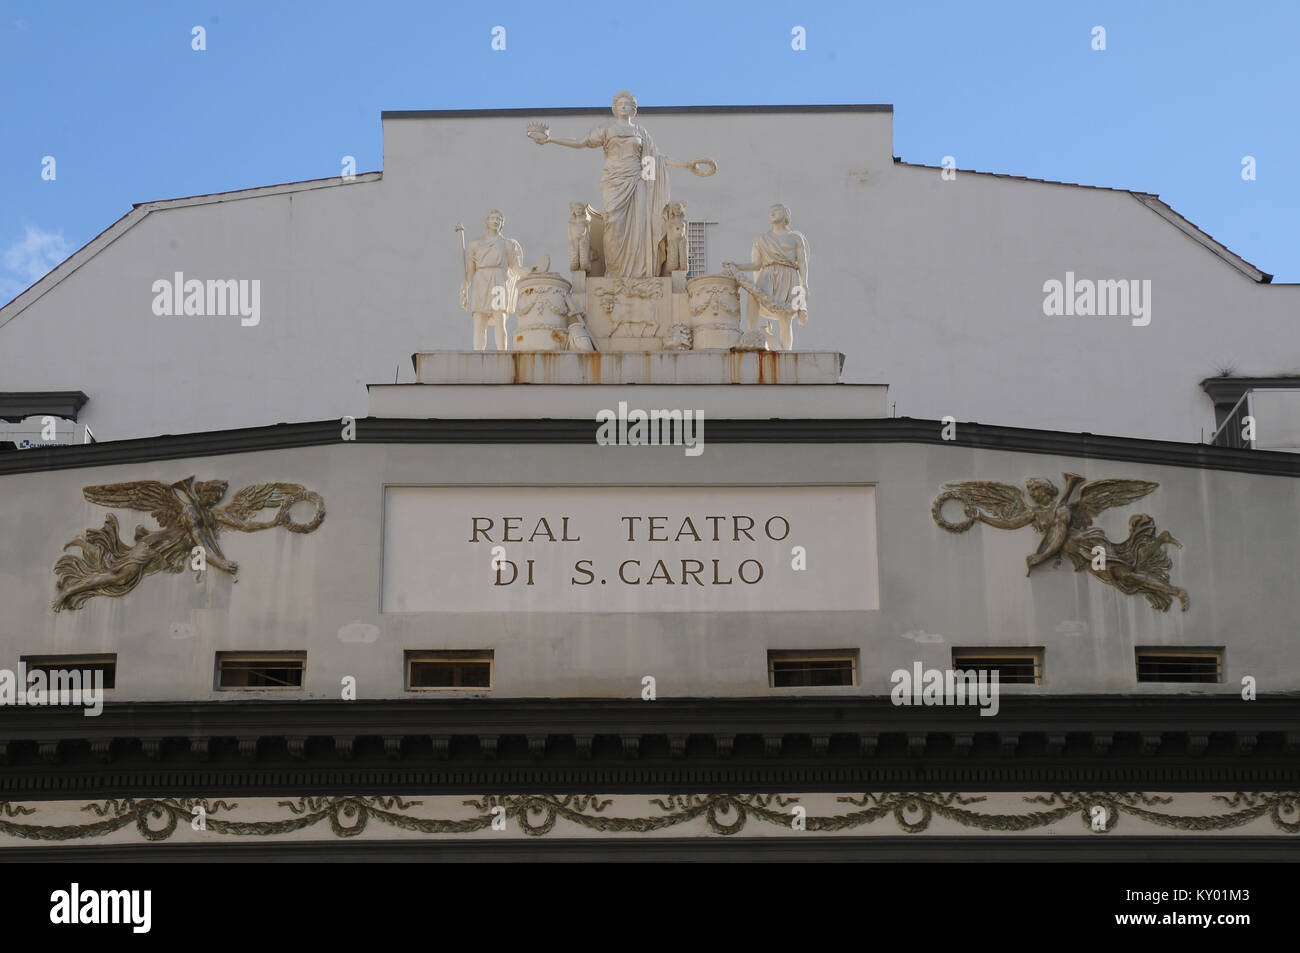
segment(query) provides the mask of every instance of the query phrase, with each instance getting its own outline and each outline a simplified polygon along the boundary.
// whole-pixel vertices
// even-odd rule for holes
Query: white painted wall
[[[329,446],[12,475],[0,478],[0,647],[0,668],[14,669],[22,654],[118,653],[118,700],[238,698],[247,694],[212,691],[215,651],[306,650],[306,689],[289,697],[338,698],[342,676],[354,675],[361,698],[402,697],[404,649],[494,649],[497,697],[639,697],[642,676],[655,675],[659,697],[767,695],[766,650],[859,648],[863,682],[848,694],[887,695],[890,673],[918,662],[947,669],[952,646],[1044,646],[1045,681],[1005,690],[1043,693],[1239,691],[1242,676],[1255,676],[1261,693],[1300,691],[1300,644],[1293,635],[1300,610],[1300,566],[1295,559],[1295,514],[1300,511],[1300,480],[1278,477],[934,445],[890,444],[709,445],[691,481],[727,486],[767,486],[774,511],[782,507],[783,484],[875,486],[880,609],[871,611],[581,612],[514,612],[504,598],[501,611],[381,613],[383,496],[385,485],[497,486],[503,508],[516,501],[512,485],[682,486],[684,461],[679,447],[339,444]],[[189,475],[230,480],[230,491],[268,480],[301,482],[323,495],[328,515],[315,533],[222,533],[225,554],[240,563],[239,581],[212,569],[196,584],[192,574],[154,574],[123,598],[92,598],[81,610],[50,611],[55,579],[51,568],[66,542],[104,521],[107,510],[81,497],[86,485],[144,479],[177,480]],[[977,526],[957,536],[932,521],[931,503],[945,481],[985,479],[1019,483],[1034,474],[1060,481],[1060,472],[1157,480],[1159,489],[1132,507],[1105,512],[1097,522],[1113,539],[1125,536],[1129,515],[1146,511],[1184,545],[1171,551],[1173,581],[1190,592],[1191,608],[1163,613],[1068,566],[1042,568],[1026,578],[1024,558],[1038,544],[1036,533]],[[1225,684],[1199,686],[1136,683],[1135,645],[1226,646]],[[845,556],[816,538],[804,540],[812,581],[819,564]],[[118,510],[125,538],[148,515]],[[449,584],[431,571],[429,587]],[[368,625],[374,640],[355,641]]]
[[[772,201],[785,201],[811,244],[810,324],[796,331],[798,348],[846,352],[845,381],[889,384],[898,415],[1193,441],[1214,430],[1212,404],[1197,383],[1227,363],[1243,376],[1300,372],[1300,286],[1258,285],[1126,192],[1089,189],[963,173],[945,183],[937,170],[894,164],[890,113],[642,115],[659,146],[674,157],[712,156],[721,170],[708,180],[675,171],[672,192],[689,203],[688,218],[720,221],[710,232],[710,264],[746,256]],[[0,391],[81,389],[91,396],[81,418],[103,440],[365,414],[365,384],[414,380],[409,357],[415,350],[469,347],[469,319],[456,305],[461,258],[453,226],[459,220],[476,236],[488,207],[500,207],[531,263],[542,251],[563,262],[568,201],[584,198],[599,206],[600,152],[535,145],[524,136],[527,117],[391,118],[386,123],[383,179],[333,180],[157,207],[45,292],[41,286],[0,311]],[[1141,329],[1122,318],[1043,317],[1043,285],[1071,270],[1079,277],[1150,279],[1153,321]],[[260,325],[241,328],[238,318],[153,316],[151,284],[179,270],[190,277],[260,279]],[[554,135],[577,137],[607,116],[597,113],[550,119]]]

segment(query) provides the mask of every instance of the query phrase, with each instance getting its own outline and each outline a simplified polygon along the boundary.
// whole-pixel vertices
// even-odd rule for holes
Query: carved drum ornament
[[[701,275],[686,281],[690,328],[692,328],[695,349],[721,348],[728,349],[734,348],[741,338],[739,288],[736,281],[727,275]]]
[[[545,273],[524,276],[517,281],[516,290],[518,298],[517,325],[514,336],[515,350],[532,351],[561,351],[566,349],[569,339],[569,297],[572,290],[570,282],[558,274]]]

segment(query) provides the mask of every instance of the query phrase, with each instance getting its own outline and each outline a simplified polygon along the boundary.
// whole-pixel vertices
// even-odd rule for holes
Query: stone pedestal
[[[836,352],[782,352],[660,351],[632,353],[585,352],[567,351],[560,353],[435,351],[415,354],[412,358],[419,384],[702,384],[828,385],[838,383],[845,356]]]
[[[597,410],[617,407],[619,401],[633,401],[638,408],[703,408],[711,421],[830,418],[851,420],[888,416],[886,385],[839,384],[844,356],[836,352],[749,352],[692,350],[628,353],[435,351],[413,355],[418,383],[369,385],[370,417],[561,420],[578,419],[592,421]]]
[[[587,323],[599,351],[607,352],[659,350],[662,346],[662,339],[674,323],[671,278],[643,278],[589,277],[587,281]]]

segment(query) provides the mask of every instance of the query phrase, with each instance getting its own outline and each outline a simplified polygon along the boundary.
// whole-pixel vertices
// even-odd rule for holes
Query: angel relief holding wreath
[[[1084,569],[1127,594],[1143,594],[1153,607],[1166,612],[1177,597],[1184,612],[1189,607],[1187,591],[1169,583],[1171,562],[1163,547],[1170,543],[1181,548],[1181,544],[1165,530],[1157,533],[1153,518],[1143,513],[1130,517],[1128,539],[1115,543],[1091,523],[1105,509],[1129,504],[1151,493],[1160,484],[1141,480],[1105,479],[1088,482],[1078,474],[1062,473],[1066,487],[1062,494],[1050,480],[1035,478],[1026,479],[1027,494],[1012,484],[985,481],[948,483],[932,505],[932,515],[938,526],[955,533],[967,531],[976,521],[999,528],[1016,529],[1030,525],[1043,536],[1035,552],[1026,557],[1027,575],[1037,566],[1054,559],[1056,566],[1067,556],[1077,572]],[[943,505],[951,499],[962,502],[965,520],[954,524],[943,517]]]
[[[251,485],[237,492],[226,506],[216,506],[227,492],[227,480],[197,481],[191,476],[170,485],[154,480],[85,487],[82,493],[88,501],[104,506],[129,508],[150,513],[161,528],[151,531],[138,524],[130,547],[119,536],[116,515],[109,513],[101,530],[92,529],[65,545],[64,550],[77,546],[82,553],[61,556],[54,565],[59,595],[52,605],[53,610],[77,609],[95,595],[120,596],[134,589],[145,576],[160,571],[182,573],[194,547],[202,547],[205,564],[237,576],[238,564],[226,558],[216,538],[221,527],[249,532],[282,526],[292,532],[305,533],[315,530],[325,518],[324,504],[320,495],[295,483],[268,483]],[[289,512],[298,502],[314,505],[316,511],[307,523],[294,522]],[[272,518],[259,521],[252,519],[261,509],[278,508]]]

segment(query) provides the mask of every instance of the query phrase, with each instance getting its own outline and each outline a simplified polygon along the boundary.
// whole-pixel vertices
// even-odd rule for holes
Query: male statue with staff
[[[494,208],[486,216],[484,236],[471,242],[466,256],[463,226],[455,226],[461,238],[463,281],[460,291],[460,306],[472,313],[474,324],[474,349],[485,350],[488,325],[494,326],[496,350],[507,351],[506,317],[515,309],[515,283],[518,276],[527,272],[522,263],[522,249],[517,241],[503,237],[504,215]]]

